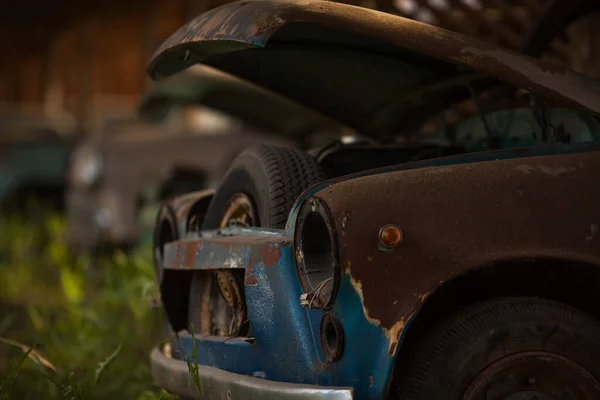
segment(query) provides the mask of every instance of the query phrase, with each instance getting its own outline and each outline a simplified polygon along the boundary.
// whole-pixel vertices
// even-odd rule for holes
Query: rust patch
[[[250,274],[248,274],[246,278],[246,285],[249,286],[254,286],[258,285],[258,281],[256,277],[254,275]]]
[[[346,229],[348,221],[349,216],[350,218],[351,212],[347,210],[341,214],[341,216],[339,222],[339,226],[341,226],[341,235],[344,236],[346,235]]]
[[[431,293],[431,291],[429,291],[427,292],[422,294],[418,296],[417,296],[419,300],[420,300],[422,304]]]
[[[266,246],[261,248],[261,258],[262,262],[265,267],[269,267],[277,264],[281,257],[281,250],[277,247]]]
[[[178,242],[176,245],[176,257],[174,258],[169,258],[167,266],[170,268],[178,268],[181,258],[181,244]]]
[[[252,274],[252,270],[256,262],[256,251],[254,247],[252,247],[251,251],[249,264],[247,265],[246,270],[246,279],[245,281],[247,286],[256,286],[258,283],[257,278]]]
[[[191,242],[193,243],[188,243],[184,245],[183,263],[186,268],[192,268],[195,262],[195,259],[201,246],[201,242]],[[182,244],[178,244],[178,250]]]
[[[389,342],[388,347],[388,355],[393,356],[396,351],[400,336],[405,325],[405,317],[402,317],[389,329],[382,325],[381,320],[374,318],[369,315],[369,310],[365,306],[363,291],[361,282],[353,278],[353,277],[349,271],[348,273],[351,283],[361,300],[364,314],[367,320],[371,323],[381,328]],[[406,320],[410,319],[411,315]]]

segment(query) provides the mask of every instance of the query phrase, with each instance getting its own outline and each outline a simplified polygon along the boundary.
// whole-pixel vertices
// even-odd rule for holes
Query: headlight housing
[[[70,179],[73,184],[84,186],[91,186],[99,180],[103,166],[103,161],[99,152],[89,147],[82,147],[74,153],[70,170]]]
[[[294,236],[294,250],[297,270],[304,294],[301,300],[303,306],[311,308],[330,308],[336,296],[339,283],[340,271],[337,238],[335,223],[330,211],[323,200],[314,197],[307,200],[301,207],[298,214]]]

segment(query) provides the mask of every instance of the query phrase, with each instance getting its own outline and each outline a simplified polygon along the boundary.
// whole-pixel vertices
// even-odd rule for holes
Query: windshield
[[[449,146],[459,146],[468,152],[523,147],[561,143],[575,143],[600,141],[600,131],[597,119],[585,112],[551,101],[546,100],[530,92],[503,85],[488,85],[493,87],[477,91],[471,81],[464,80],[454,85],[442,85],[436,90],[424,90],[417,96],[413,96],[412,112],[420,123],[398,141],[411,142],[432,142]]]

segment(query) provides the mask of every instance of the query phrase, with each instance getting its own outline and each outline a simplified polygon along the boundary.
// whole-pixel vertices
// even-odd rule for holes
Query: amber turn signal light
[[[401,230],[397,226],[393,225],[386,225],[382,227],[379,233],[379,239],[382,245],[387,248],[392,248],[397,246],[402,243],[403,239],[403,234]]]

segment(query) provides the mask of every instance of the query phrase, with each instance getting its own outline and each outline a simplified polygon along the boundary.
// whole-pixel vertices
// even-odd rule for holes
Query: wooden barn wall
[[[147,61],[158,45],[183,24],[189,13],[189,0],[153,0],[137,6],[117,7],[105,3],[101,9],[82,9],[63,21],[62,27],[47,29],[45,34],[35,38],[20,36],[19,30],[26,28],[15,24],[0,31],[4,39],[0,43],[0,52],[4,55],[0,68],[0,103],[16,103],[29,106],[32,102],[42,105],[47,98],[62,99],[65,108],[82,119],[91,112],[89,108],[95,105],[94,99],[105,97],[119,97],[135,99],[149,83],[145,73]],[[44,24],[42,20],[36,24]]]
[[[121,110],[123,102],[134,104],[139,95],[149,83],[145,73],[147,61],[157,46],[185,22],[207,9],[232,0],[131,0],[120,2],[105,0],[86,2],[75,0],[57,0],[27,7],[17,2],[10,2],[0,15],[0,103],[12,102],[24,105],[49,103],[58,104],[75,115],[86,130],[87,122],[109,105]],[[543,6],[545,0],[445,0],[447,9],[439,9],[440,1],[424,0],[338,0],[403,15],[483,38],[514,49],[518,48]],[[548,58],[586,72],[593,71],[597,77],[600,54],[600,41],[578,38],[576,32],[572,42],[554,42]],[[582,27],[585,34],[594,31],[594,38],[600,36],[599,24],[597,19]],[[466,5],[473,2],[481,4],[475,8]],[[410,3],[414,5],[405,10],[405,5]]]
[[[86,114],[85,108],[98,96],[137,96],[148,83],[145,73],[146,63],[155,48],[185,21],[209,8],[223,4],[232,0],[130,0],[123,2],[104,0],[85,2],[73,0],[54,0],[33,8],[20,7],[16,1],[0,17],[0,30],[12,29],[7,36],[19,39],[13,56],[6,56],[0,71],[0,101],[43,102],[49,93],[63,93],[66,107],[79,114]],[[528,29],[532,16],[538,11],[543,0],[487,0],[481,3],[493,7],[482,14],[468,7],[464,1],[446,0],[452,6],[450,10],[441,10],[432,6],[431,0],[338,0],[344,2],[374,8],[418,19],[420,14],[429,15],[430,22],[468,33],[483,36],[508,46],[515,46],[521,39],[522,31]],[[411,11],[402,11],[400,5],[409,2],[419,4]],[[35,39],[35,47],[25,41],[25,36],[30,40]]]

